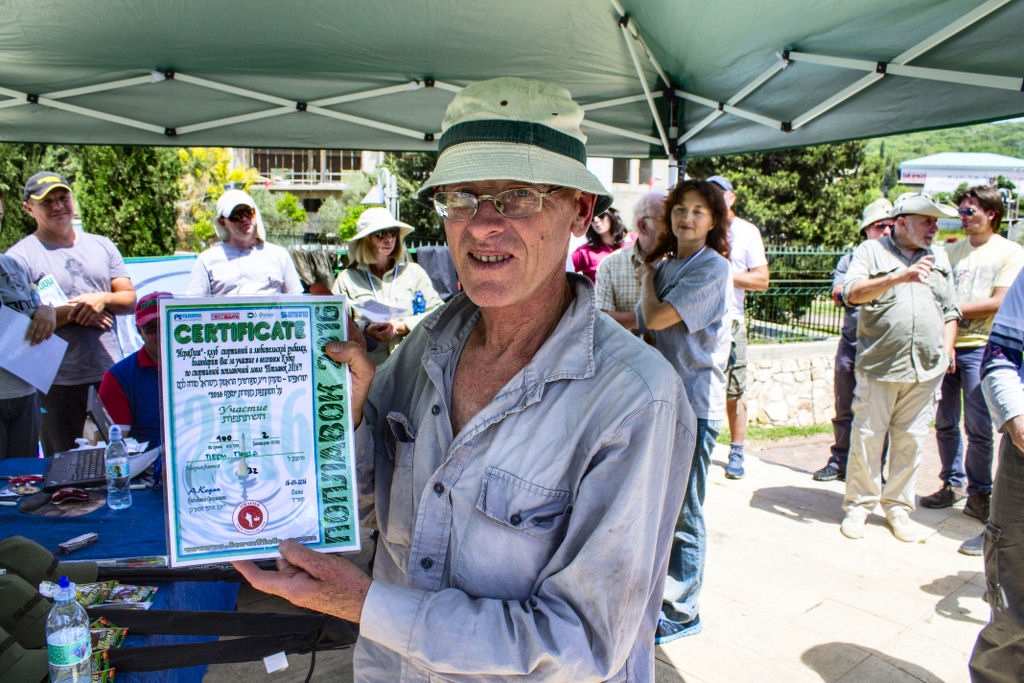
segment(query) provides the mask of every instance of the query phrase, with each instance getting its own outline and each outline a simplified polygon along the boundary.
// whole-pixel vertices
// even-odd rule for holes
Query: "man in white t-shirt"
[[[743,397],[746,387],[746,330],[744,316],[744,300],[746,291],[765,291],[769,284],[769,269],[760,230],[753,224],[736,216],[732,208],[736,198],[731,181],[717,174],[706,179],[721,188],[729,210],[730,226],[728,235],[734,287],[728,317],[731,321],[733,340],[733,348],[726,371],[726,411],[731,435],[729,459],[725,475],[728,479],[740,479],[745,473],[743,466],[744,456],[743,452],[747,422],[747,410]]]

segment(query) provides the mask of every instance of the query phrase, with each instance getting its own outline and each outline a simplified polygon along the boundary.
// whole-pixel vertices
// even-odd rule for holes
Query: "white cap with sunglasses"
[[[253,213],[256,226],[256,239],[262,242],[266,241],[265,229],[260,212],[253,199],[249,194],[241,190],[228,190],[221,195],[217,202],[214,224],[218,239],[223,242],[229,241],[230,235],[226,227],[222,225],[220,219],[233,220],[231,216],[235,215],[235,210],[239,207],[246,207]]]

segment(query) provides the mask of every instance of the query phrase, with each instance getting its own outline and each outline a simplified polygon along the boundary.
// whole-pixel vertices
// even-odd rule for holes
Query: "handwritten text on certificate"
[[[328,341],[345,339],[346,324],[344,300],[333,297],[285,296],[273,298],[161,299],[161,338],[169,548],[171,566],[275,557],[280,540],[290,538],[325,551],[358,550],[359,541],[348,370],[327,358],[322,348]]]

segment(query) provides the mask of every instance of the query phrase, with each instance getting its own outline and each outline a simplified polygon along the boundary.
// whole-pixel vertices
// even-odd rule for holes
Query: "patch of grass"
[[[746,440],[750,442],[765,441],[771,441],[799,437],[805,437],[832,432],[831,424],[805,426],[785,426],[771,427],[749,424],[747,430]],[[723,429],[716,441],[720,444],[729,444],[731,439],[731,432],[723,420]]]

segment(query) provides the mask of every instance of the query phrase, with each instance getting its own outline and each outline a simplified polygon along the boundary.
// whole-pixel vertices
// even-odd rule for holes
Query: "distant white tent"
[[[970,185],[983,185],[993,183],[998,176],[1003,176],[1019,189],[1024,188],[1024,159],[989,153],[965,153],[945,152],[903,162],[899,167],[901,184],[909,186],[921,186],[925,192],[952,192],[963,183]]]

